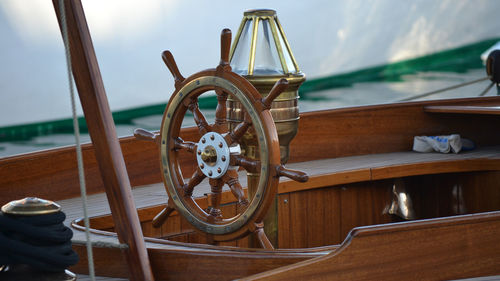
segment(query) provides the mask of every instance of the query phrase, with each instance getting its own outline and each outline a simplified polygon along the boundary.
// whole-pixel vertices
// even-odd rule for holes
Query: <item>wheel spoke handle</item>
[[[176,89],[180,87],[181,84],[185,79],[181,74],[178,68],[174,58],[171,52],[167,50],[162,53],[162,58],[164,62],[170,71],[173,76],[175,81],[174,85]]]
[[[263,109],[270,109],[271,105],[275,98],[277,98],[281,93],[287,89],[289,83],[288,82],[285,78],[281,78],[283,79],[278,80],[273,87],[270,92],[267,96],[261,99],[261,104],[262,102]]]
[[[231,69],[229,65],[229,56],[231,41],[232,33],[231,35],[231,30],[226,28],[222,30],[221,35],[221,57],[219,65],[217,68],[220,69],[227,71],[230,71]]]
[[[280,165],[276,167],[277,175],[280,176],[284,176],[289,178],[295,181],[300,182],[307,182],[309,178],[307,174],[305,172],[294,170],[288,169],[281,165]]]
[[[189,152],[193,152],[196,151],[196,143],[192,142],[187,142],[183,141],[180,137],[177,137],[174,142],[175,144],[174,148],[178,150],[181,149],[185,149]]]
[[[167,206],[154,217],[152,221],[152,224],[154,228],[158,228],[162,226],[166,221],[172,212],[175,210],[174,205],[170,198],[169,197],[167,204]]]
[[[141,128],[139,128],[134,130],[134,135],[137,139],[154,142],[158,144],[160,143],[160,134],[152,132],[149,131]]]
[[[230,161],[230,165],[235,166],[240,166],[242,167],[249,172],[257,173],[260,169],[260,161],[247,158],[241,155],[231,155]]]

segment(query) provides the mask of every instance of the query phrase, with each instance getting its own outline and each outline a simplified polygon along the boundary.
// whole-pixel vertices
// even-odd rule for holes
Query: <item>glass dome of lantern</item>
[[[274,10],[266,9],[259,9],[246,11],[232,46],[230,56],[230,63],[233,71],[243,76],[285,76],[301,74],[283,30]]]

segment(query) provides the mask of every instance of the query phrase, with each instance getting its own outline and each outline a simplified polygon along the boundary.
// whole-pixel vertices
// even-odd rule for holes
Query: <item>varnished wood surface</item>
[[[370,227],[363,227],[354,229],[338,250],[325,256],[248,277],[241,280],[445,280],[483,276],[496,275],[500,274],[500,244],[498,240],[500,233],[500,212],[495,212],[461,216],[444,219],[437,219]]]
[[[500,168],[500,146],[491,146],[457,154],[403,152],[387,153],[337,158],[295,163],[286,165],[294,169],[303,170],[309,174],[311,180],[307,183],[298,183],[288,179],[282,179],[278,187],[278,194],[284,194],[292,192],[345,184],[410,176],[457,172],[496,170]],[[168,199],[162,183],[139,187],[132,190],[133,196],[140,206],[162,205]],[[193,191],[193,197],[202,197],[211,190],[206,178]],[[106,214],[107,209],[103,209],[106,204],[103,194],[96,194],[100,204],[94,206],[94,215]],[[231,202],[236,199],[229,193],[226,185],[223,189],[222,205]],[[246,187],[246,178],[241,174],[245,172],[240,171],[241,186]],[[148,216],[152,218],[154,211],[146,215],[139,209],[141,217]],[[437,172],[435,166],[442,166]],[[348,176],[351,174],[363,176]]]
[[[425,106],[423,110],[427,112],[440,113],[446,113],[467,114],[473,114],[496,115],[500,115],[500,106],[455,106],[449,105],[451,106]]]
[[[347,185],[347,188],[326,188],[307,190],[283,194],[279,198],[289,198],[288,204],[301,204],[290,208],[289,214],[284,216],[288,218],[293,222],[289,224],[290,232],[288,237],[290,245],[297,245],[301,247],[315,246],[307,243],[329,243],[331,233],[338,233],[337,237],[341,236],[340,231],[348,231],[354,226],[369,224],[388,222],[377,218],[383,208],[384,199],[387,204],[387,198],[379,197],[384,194],[376,191],[391,186],[391,182],[379,181],[378,188],[376,183],[373,190],[374,183],[359,183],[352,185]],[[438,190],[436,195],[428,194],[426,201],[435,197],[439,192],[447,190],[446,184],[448,180],[450,185],[463,184],[462,175],[451,174],[446,180],[435,181],[443,175],[432,175],[426,176],[431,183],[437,182],[434,187],[425,182],[415,182],[418,191],[427,186]],[[463,175],[467,179],[483,181],[484,185],[477,185],[477,191],[484,195],[475,198],[488,206],[488,198],[496,200],[495,196],[486,192],[485,187],[494,186],[498,179],[494,172],[483,172],[472,177]],[[157,186],[157,193],[151,191],[151,187],[138,188],[133,191],[138,206],[151,204],[155,197],[166,196],[161,186]],[[203,250],[212,246],[187,245],[183,243],[178,244],[163,241],[159,247],[166,247],[163,243],[171,244],[170,249],[174,246],[186,246],[193,251]],[[115,276],[119,276],[120,266],[114,262],[101,272]],[[100,250],[100,256],[108,257],[101,262],[111,257],[119,260],[119,252]],[[219,249],[227,254],[244,252],[248,250],[224,247]],[[477,208],[470,204],[465,204],[470,211],[488,211],[487,207]],[[208,251],[206,255],[214,259],[218,259],[217,251]],[[105,198],[100,202],[95,202],[94,210],[98,210],[98,206],[105,205]],[[438,211],[432,215],[451,215],[447,212]],[[338,219],[333,219],[342,215],[342,225],[335,224]],[[72,206],[76,210],[78,206],[77,202],[65,202]],[[80,272],[86,268],[81,264],[74,270]],[[182,278],[181,270],[177,268],[177,278]],[[307,253],[311,254],[311,249],[304,249],[303,254]],[[147,219],[147,215],[140,211],[141,217]],[[315,216],[323,212],[324,219]],[[80,253],[84,256],[83,247],[79,247]],[[182,259],[178,262],[182,264],[188,260]],[[494,203],[497,209],[499,205],[498,200]],[[325,248],[324,251],[330,251],[334,248]],[[187,249],[178,247],[181,252]],[[205,264],[199,264],[200,267],[205,268]],[[306,198],[301,194],[309,193]],[[429,202],[425,208],[431,208]],[[442,210],[446,210],[446,206],[442,206]],[[435,205],[441,205],[438,200]],[[150,213],[149,220],[154,215]],[[337,201],[330,199],[337,197]],[[101,239],[100,235],[94,238]],[[292,194],[295,198],[290,200]],[[91,200],[95,200],[94,194]],[[321,197],[325,201],[321,203]],[[302,223],[297,227],[296,223]],[[189,276],[189,272],[183,272]],[[103,214],[108,211],[102,210]],[[174,260],[169,261],[176,264]],[[330,206],[328,209],[323,206]],[[343,208],[340,212],[338,208]],[[170,250],[170,255],[174,255]]]
[[[205,280],[210,279],[229,280],[260,272],[326,254],[336,248],[335,246],[306,250],[289,250],[271,251],[260,249],[242,249],[231,247],[219,247],[207,245],[200,245],[146,238],[146,244],[156,279],[161,280]],[[123,259],[121,252],[117,249],[94,247],[94,256],[97,274],[102,276],[127,277],[127,266]],[[162,185],[156,185],[133,189],[133,197],[139,209],[157,203],[167,196]],[[73,244],[80,257],[80,262],[69,270],[79,273],[87,273],[87,265],[83,231],[74,231]],[[109,205],[104,194],[89,195],[89,206],[90,216],[106,215],[110,213]],[[65,223],[69,225],[72,220],[82,217],[83,212],[79,198],[58,201],[67,216]],[[117,237],[105,234],[91,233],[91,240],[114,244],[118,243]],[[194,271],[189,265],[196,265]]]
[[[322,187],[310,188],[304,187],[291,192],[287,188],[278,197],[280,224],[280,247],[311,247],[339,243],[354,226],[391,222],[390,216],[380,214],[390,199],[383,190],[392,186],[392,181],[364,182],[330,188],[325,188],[336,184],[324,179]],[[348,159],[333,159],[291,164],[291,168],[304,169],[311,169],[311,177],[320,180],[321,176],[328,178],[328,174],[324,174],[328,167],[334,171],[356,167],[361,163],[376,165],[395,165],[405,159],[411,162],[411,157],[400,157],[398,161],[388,154],[354,157],[355,162]],[[162,184],[158,184],[134,189],[133,193],[142,220],[151,220],[161,207],[143,209],[142,207],[154,205],[168,200]],[[240,251],[235,248],[214,248],[207,246],[161,241],[148,239],[148,248],[175,249],[180,253],[196,251],[209,251],[208,256],[213,255],[217,256],[220,252],[242,254],[249,250]],[[106,200],[102,194],[89,196],[92,202],[92,216],[109,214]],[[192,228],[177,216],[177,222],[165,229],[161,229],[159,236],[168,236],[168,233],[178,233],[184,230],[192,233]],[[72,215],[67,219],[82,217],[80,205],[75,199],[61,201],[64,210]],[[489,179],[484,185],[494,187],[498,177],[480,174],[476,177],[464,177],[483,181]],[[330,247],[311,252],[311,249],[291,250],[294,254],[299,253],[304,255],[323,254],[334,249]],[[475,151],[475,157],[495,157],[497,147]],[[120,276],[120,264],[102,267],[100,272]],[[452,155],[430,154],[435,160],[443,157],[467,161],[472,155]],[[476,190],[485,196],[474,195],[483,204],[489,205],[484,196],[494,199],[495,195],[485,192],[484,187]],[[94,228],[103,228],[112,227],[112,221],[98,219],[91,222],[100,222]],[[208,183],[198,185],[205,188],[195,189],[195,196],[200,196],[209,189]],[[467,205],[470,212],[487,211],[487,208],[476,208],[473,201]],[[113,242],[114,238],[107,235],[96,235],[93,239]],[[101,250],[103,256],[111,255],[119,261],[119,252]],[[416,182],[418,191],[432,185]],[[76,232],[75,240],[83,241],[83,232]],[[235,200],[227,190],[224,202]],[[427,216],[450,215],[452,214],[440,211]],[[85,265],[81,264],[75,269],[79,272],[85,271]],[[493,202],[489,210],[498,208],[499,202]],[[425,201],[436,198],[436,195],[428,194]],[[198,240],[192,240],[186,239],[177,240],[183,242],[198,242]],[[177,269],[176,278],[182,278],[181,270]],[[78,251],[84,256],[84,250],[82,246]],[[438,181],[434,189],[438,187],[444,183]],[[450,179],[461,177],[458,175],[451,175]],[[458,181],[450,180],[450,184],[454,184]],[[408,152],[420,156],[424,154]],[[439,200],[433,205],[440,205]],[[476,186],[481,187],[481,184],[472,184]],[[431,209],[429,203],[426,209]],[[436,182],[436,178],[429,181]],[[437,179],[443,176],[436,175]],[[169,251],[169,255],[175,255]]]
[[[312,247],[321,245],[340,244],[354,227],[405,221],[401,217],[387,213],[394,200],[393,188],[395,184],[400,191],[404,191],[415,219],[425,219],[500,210],[500,171],[488,171],[486,172],[469,172],[423,175],[400,178],[369,181],[323,187],[280,194],[278,198],[279,247],[300,248]]]
[[[411,151],[374,154],[327,159],[289,164],[288,166],[294,169],[302,170],[309,174],[309,181],[305,184],[287,180],[282,180],[278,188],[279,193],[291,192],[305,189],[318,188],[330,185],[335,185],[365,181],[418,175],[469,171],[496,170],[500,170],[500,146],[493,146],[479,148],[474,150],[455,154],[427,153],[420,153]]]
[[[500,131],[496,129],[500,123],[497,116],[481,115],[471,115],[463,116],[427,113],[423,111],[424,106],[449,105],[468,105],[491,106],[500,104],[500,96],[451,100],[417,102],[400,104],[357,107],[305,113],[301,114],[298,136],[291,143],[291,157],[289,163],[357,155],[394,152],[411,150],[414,135],[435,135],[457,133],[476,142],[478,146],[496,145],[500,143]],[[74,147],[67,147],[4,158],[0,159],[0,192],[5,195],[0,198],[1,204],[20,198],[28,194],[58,200],[79,196],[79,191],[77,187],[78,179]],[[160,182],[159,150],[155,144],[130,137],[124,137],[120,141],[132,187]],[[83,149],[88,193],[103,192],[103,186],[95,158],[94,148],[90,145],[84,145]],[[187,141],[200,139],[196,127],[182,129],[181,138]],[[186,175],[192,174],[194,166],[189,167],[190,160],[187,153],[180,161]],[[362,173],[356,176],[364,177]]]
[[[414,136],[425,135],[445,135],[455,133],[472,140],[480,146],[500,144],[500,132],[493,132],[492,128],[498,127],[500,120],[497,116],[483,115],[470,115],[464,116],[436,114],[428,113],[423,110],[424,106],[439,105],[446,105],[491,106],[500,104],[500,97],[487,98],[475,98],[417,102],[368,106],[302,113],[299,125],[298,134],[291,144],[290,162],[295,162],[347,156],[394,152],[411,150]]]
[[[455,115],[427,113],[422,110],[425,105],[470,104],[471,100],[479,105],[498,104],[500,98],[494,97],[459,101],[444,101],[422,102],[395,105],[354,108],[303,114],[300,123],[299,135],[292,145],[292,161],[308,161],[286,165],[292,169],[313,170],[309,184],[300,184],[284,180],[279,187],[280,197],[291,199],[300,198],[292,193],[308,192],[306,204],[296,202],[298,208],[311,205],[308,198],[313,198],[323,195],[321,188],[327,186],[359,183],[359,189],[363,191],[363,182],[416,175],[439,173],[498,170],[498,145],[500,141],[497,116],[484,115]],[[62,149],[0,159],[0,188],[3,202],[28,196],[38,196],[50,199],[63,199],[78,196],[76,165],[74,148]],[[258,250],[243,253],[230,247],[216,248],[189,245],[172,242],[145,242],[152,256],[152,249],[157,249],[158,260],[168,261],[161,272],[167,275],[167,271],[175,273],[170,278],[197,278],[198,274],[184,271],[186,265],[194,261],[205,269],[215,265],[224,276],[237,278],[266,269],[260,262],[267,262],[268,266],[277,267],[325,254],[333,250],[279,252],[278,257]],[[158,153],[156,146],[151,143],[125,138],[120,141],[132,185],[144,185],[161,181],[159,176]],[[413,135],[429,135],[458,133],[475,141],[479,149],[470,153],[452,154],[421,154],[410,151]],[[115,276],[125,276],[126,268],[119,250],[96,248],[101,272],[111,273]],[[83,150],[90,193],[96,193],[103,191],[93,147],[87,145]],[[294,226],[302,230],[303,235],[312,239],[322,239],[308,228],[320,226],[318,222],[305,223],[301,220],[302,225]],[[341,222],[340,231],[335,223],[326,231],[335,237],[342,237],[348,227],[355,225]],[[137,199],[148,205],[159,204],[167,199],[153,193]],[[75,238],[77,248],[83,260],[76,268],[81,272],[85,271],[85,251],[81,241],[77,243],[79,233]],[[182,129],[181,137],[186,140],[200,138],[194,128]],[[104,197],[93,207],[100,215],[110,213]],[[366,223],[378,223],[378,219],[363,211],[355,213]],[[81,208],[78,202],[69,200],[65,206],[81,216]],[[93,234],[94,239],[117,243],[116,237]],[[463,190],[474,197],[483,192],[479,187]],[[469,206],[478,206],[483,203],[472,198]],[[486,185],[494,188],[496,177],[492,177]],[[319,210],[312,208],[326,220],[332,219]],[[367,190],[365,199],[378,196]],[[218,259],[219,254],[229,255],[228,259]],[[156,269],[165,264],[154,264],[152,270]],[[336,198],[334,188],[329,197]],[[135,188],[133,193],[140,192],[142,188]],[[165,192],[161,184],[157,190]],[[289,215],[297,210],[288,209]],[[284,213],[288,208],[280,206]],[[480,181],[482,177],[473,180]],[[480,186],[480,182],[473,184]]]
[[[62,32],[70,53],[72,72],[81,102],[90,136],[94,145],[97,162],[116,226],[116,231],[121,242],[128,244],[129,248],[123,251],[127,261],[129,278],[138,281],[154,280],[147,252],[145,247],[139,220],[134,203],[131,199],[131,187],[120,145],[117,137],[116,130],[106,95],[103,82],[82,5],[81,0],[67,0],[60,6],[62,1],[52,0]]]

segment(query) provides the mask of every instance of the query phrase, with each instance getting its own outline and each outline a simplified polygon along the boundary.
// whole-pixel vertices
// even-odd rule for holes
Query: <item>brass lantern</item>
[[[298,88],[305,80],[305,75],[300,71],[275,11],[268,9],[259,9],[244,12],[244,16],[231,48],[230,57],[230,63],[232,70],[249,80],[263,96],[267,95],[275,83],[282,78],[286,78],[289,83],[288,89],[275,99],[271,108],[271,113],[276,124],[280,143],[281,163],[287,163],[289,156],[289,144],[297,133],[299,116],[298,101]],[[229,101],[229,121],[240,122],[243,118],[239,105],[233,101]],[[253,154],[252,143],[248,141],[247,156],[253,158],[259,158]]]
[[[281,163],[285,164],[289,158],[289,144],[297,133],[299,116],[298,99],[298,88],[305,80],[305,75],[300,71],[275,11],[267,9],[246,11],[230,50],[230,64],[233,72],[243,76],[252,83],[262,96],[266,96],[277,81],[283,78],[289,80],[288,88],[277,97],[272,103],[270,111],[275,123],[278,135],[280,147]],[[276,198],[264,221],[264,230],[272,244],[276,246],[278,241],[277,203]],[[241,144],[242,152],[247,157],[253,159],[259,159],[258,150],[258,142],[251,129],[243,136]],[[227,103],[228,113],[228,122],[232,130],[245,118],[243,108],[239,102],[228,98]],[[258,174],[247,173],[249,199],[253,196],[255,187],[258,183]]]

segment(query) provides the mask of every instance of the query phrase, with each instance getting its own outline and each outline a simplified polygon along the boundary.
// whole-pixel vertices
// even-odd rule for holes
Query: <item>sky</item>
[[[497,17],[500,1],[426,0],[416,1],[376,0],[324,1],[241,1],[219,0],[209,1],[151,0],[145,1],[115,0],[84,0],[83,4],[112,110],[166,102],[173,91],[173,79],[161,59],[162,50],[171,50],[183,75],[188,76],[203,69],[215,67],[219,60],[220,31],[227,27],[236,32],[246,9],[269,8],[276,10],[299,66],[309,79],[415,57],[493,37],[500,37]],[[64,51],[51,0],[20,1],[16,0],[1,0],[0,5],[0,98],[0,126],[66,118],[71,115]]]

